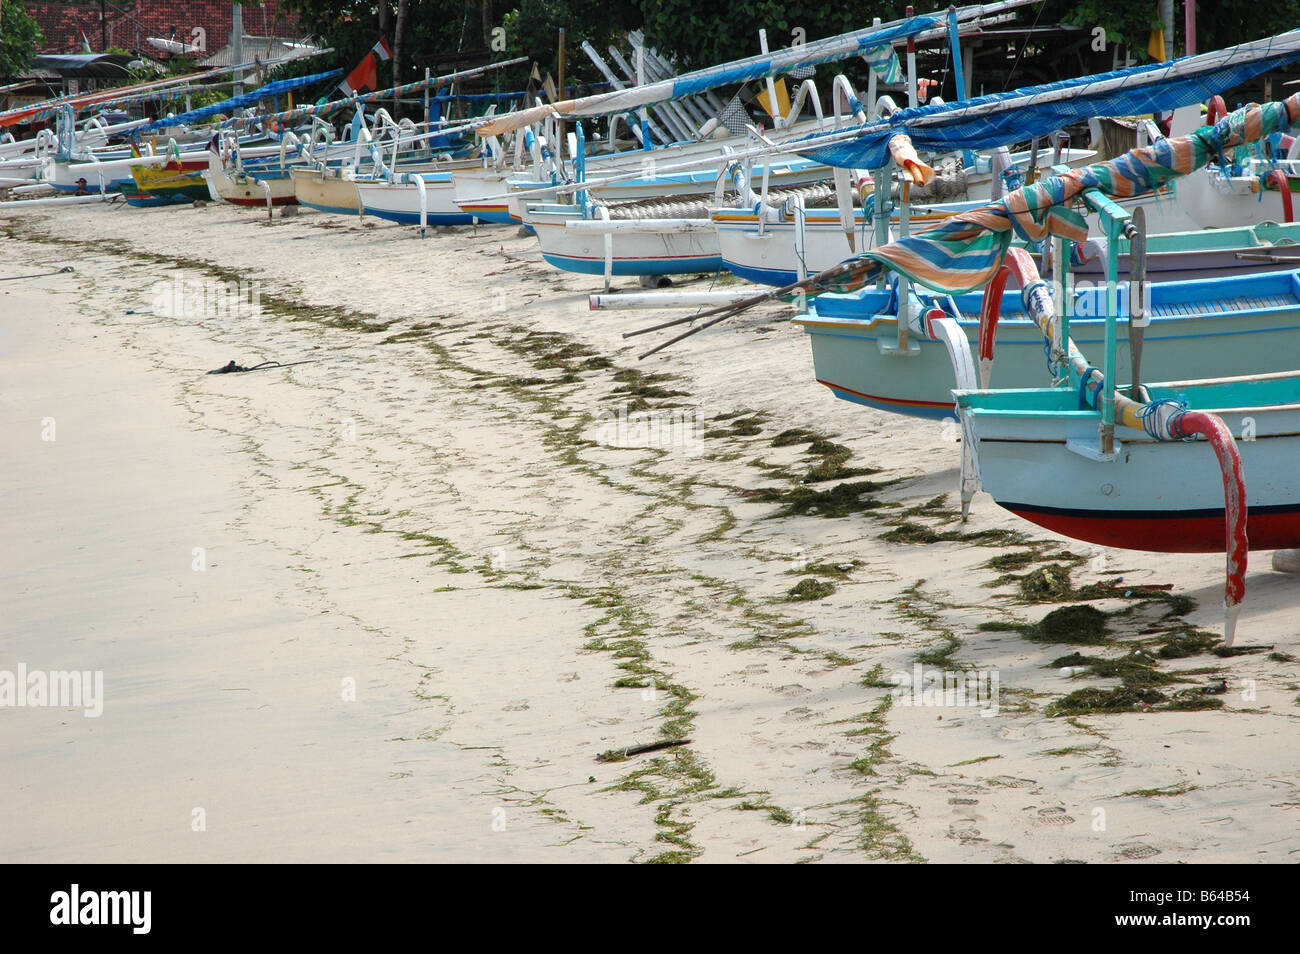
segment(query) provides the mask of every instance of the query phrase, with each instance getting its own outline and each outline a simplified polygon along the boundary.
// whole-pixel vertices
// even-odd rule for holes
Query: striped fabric
[[[880,82],[887,84],[901,83],[902,75],[900,62],[891,44],[876,47],[865,52],[863,58],[874,72]]]
[[[1037,242],[1054,235],[1077,243],[1087,239],[1087,222],[1072,206],[1085,190],[1094,188],[1115,199],[1140,195],[1216,161],[1221,152],[1289,128],[1300,120],[1300,96],[1298,92],[1284,101],[1249,106],[1232,113],[1212,127],[1204,127],[1185,137],[1164,140],[1108,161],[1069,171],[1017,190],[996,202],[958,215],[924,232],[861,254],[857,259],[819,275],[818,288],[848,290],[873,282],[883,267],[903,273],[915,282],[944,293],[966,292],[984,286],[997,272],[1012,241]]]

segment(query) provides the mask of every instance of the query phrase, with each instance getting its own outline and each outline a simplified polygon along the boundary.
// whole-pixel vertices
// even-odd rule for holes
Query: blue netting
[[[238,108],[255,105],[262,99],[277,96],[298,88],[338,76],[343,72],[340,68],[326,72],[276,81],[257,89],[209,106],[194,109],[173,117],[161,118],[135,131],[137,133],[146,133],[154,130],[186,123],[194,123],[218,114]]]
[[[917,150],[937,152],[991,148],[1049,134],[1072,123],[1098,116],[1139,115],[1200,103],[1255,76],[1300,59],[1300,48],[1224,65],[1207,64],[1203,71],[1188,73],[1185,65],[1194,58],[1152,64],[968,100],[899,110],[887,119],[861,125],[858,137],[844,143],[803,151],[804,155],[828,166],[864,169],[882,168],[889,160],[888,141],[898,133],[908,134]],[[1034,102],[1066,90],[1079,90],[1073,96]],[[1088,90],[1115,79],[1126,79],[1122,86]],[[1181,73],[1173,74],[1174,64],[1185,64]]]

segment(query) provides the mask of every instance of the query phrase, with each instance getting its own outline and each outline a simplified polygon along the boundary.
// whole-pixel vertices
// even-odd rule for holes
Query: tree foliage
[[[611,42],[628,52],[619,39],[629,29],[643,29],[649,42],[683,69],[699,68],[759,52],[758,29],[766,29],[770,48],[786,46],[798,37],[809,41],[869,26],[874,15],[887,22],[902,17],[907,3],[890,0],[869,4],[800,3],[787,0],[443,0],[411,0],[404,46],[408,80],[419,68],[458,55],[481,54],[484,60],[529,55],[543,72],[557,73],[557,32],[561,26],[567,30],[567,77],[578,82],[602,80],[580,47],[588,39],[603,54]],[[1115,45],[1123,45],[1132,58],[1143,63],[1151,30],[1159,27],[1156,0],[1042,0],[1020,9],[1018,24],[1067,24],[1081,28],[1087,38],[1098,26],[1106,32],[1105,66]],[[391,36],[397,0],[287,0],[309,28],[339,50],[337,65],[350,68],[376,40],[382,22]],[[1198,4],[1198,48],[1201,52],[1281,32],[1300,20],[1300,0],[1253,0],[1248,4]],[[1078,75],[1079,59],[1059,56],[1050,44],[1035,45],[1027,35],[1008,39],[1009,56],[1024,55],[1015,78],[1027,81]],[[1181,1],[1175,0],[1175,43],[1171,55],[1185,51]],[[521,83],[527,69],[514,72],[507,81]],[[913,2],[919,12],[931,12],[931,4]],[[1096,55],[1088,65],[1101,69],[1103,56]],[[933,9],[943,12],[947,4],[935,3]]]
[[[0,77],[11,78],[24,74],[34,59],[36,48],[45,41],[35,20],[28,16],[20,0],[0,0]]]

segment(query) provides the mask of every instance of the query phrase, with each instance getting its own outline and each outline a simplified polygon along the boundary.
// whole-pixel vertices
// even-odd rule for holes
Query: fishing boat
[[[831,267],[876,244],[874,213],[874,184],[872,178],[855,171],[851,176],[858,182],[853,199],[861,194],[863,201],[850,210],[843,200],[800,209],[759,196],[744,208],[710,208],[710,218],[718,232],[719,250],[727,270],[748,281],[779,287],[790,284]],[[909,228],[920,230],[958,213],[982,206],[990,197],[990,175],[978,181],[968,175],[960,157],[948,157],[941,160],[931,159],[926,165],[939,166],[932,181],[909,188],[908,205]],[[1038,150],[1011,153],[1003,148],[992,155],[973,155],[973,169],[993,170],[1000,182],[1017,182],[1037,170]],[[1059,137],[1052,162],[1077,167],[1095,158],[1095,150],[1068,149]],[[898,227],[900,205],[891,197],[891,227]]]
[[[133,182],[122,185],[120,189],[128,204],[138,207],[149,207],[190,203],[207,197],[207,186],[203,173],[207,163],[197,160],[175,159],[161,166],[136,166],[131,169]]]
[[[293,180],[288,169],[279,167],[250,165],[232,169],[227,168],[223,165],[219,156],[210,153],[212,157],[204,173],[207,189],[213,201],[223,201],[246,207],[280,206],[297,204]]]
[[[616,82],[614,91],[521,110],[491,119],[475,129],[482,136],[498,136],[513,130],[524,130],[536,173],[509,179],[510,194],[476,197],[499,207],[502,198],[513,221],[528,225],[527,204],[562,205],[553,196],[574,189],[557,147],[563,138],[556,135],[556,121],[604,115],[620,118],[637,109],[645,120],[645,107],[674,102],[720,86],[762,80],[803,67],[862,55],[870,65],[867,102],[874,107],[877,79],[895,83],[900,68],[892,45],[911,41],[958,38],[960,29],[975,29],[1015,18],[1005,12],[1023,4],[1023,0],[949,9],[946,14],[915,16],[769,53],[764,45],[763,54],[626,88]],[[713,193],[718,173],[749,142],[742,136],[726,139],[728,128],[717,116],[695,129],[694,123],[676,127],[684,138],[653,149],[642,128],[634,129],[646,148],[586,157],[590,180],[582,186],[596,201],[615,202],[648,199],[674,200]],[[806,79],[799,87],[788,115],[772,114],[774,129],[749,131],[763,142],[777,146],[826,129],[833,121],[822,114],[814,83]],[[795,155],[781,155],[779,149],[765,158],[772,187],[793,187],[815,183],[830,174],[818,164]],[[837,90],[832,95],[838,125],[842,106],[848,106],[849,120],[866,119],[866,108],[851,89]],[[558,247],[552,255],[558,260],[587,260],[580,250],[571,255]],[[817,120],[801,122],[799,117],[806,102],[814,104]],[[686,248],[684,270],[693,269],[699,250]]]
[[[703,312],[699,318],[723,317],[780,294],[819,294],[799,323],[810,336],[817,379],[842,399],[904,414],[942,418],[953,414],[950,390],[957,383],[945,340],[932,333],[931,314],[947,317],[966,350],[977,349],[986,383],[1012,388],[1037,387],[1053,377],[1031,317],[1010,305],[999,326],[997,375],[989,383],[991,344],[981,339],[979,317],[995,311],[1000,295],[977,291],[990,278],[979,267],[1017,241],[1039,241],[1041,224],[1022,225],[1026,214],[1003,201],[962,213],[921,233],[870,249],[830,270],[732,307]],[[1281,244],[1296,238],[1286,227],[1261,226],[1214,235],[1153,240],[1148,256],[1157,269],[1178,278],[1202,264],[1268,266],[1277,272],[1242,276],[1251,269],[1226,269],[1207,279],[1146,284],[1147,333],[1154,342],[1152,376],[1169,380],[1291,370],[1300,314],[1295,265]],[[983,115],[978,130],[1006,122],[1041,133],[1035,122],[1058,122],[1062,108],[1079,109],[1099,95],[1109,98],[1117,89],[1138,90],[1144,101],[1183,105],[1210,83],[1226,83],[1267,61],[1258,56],[1283,47],[1294,58],[1300,34],[1294,32],[1230,49],[1144,69],[1074,81],[1072,97],[1047,103],[1043,117],[1033,111],[1040,94],[1032,89],[974,101],[961,110],[934,109],[917,117],[931,142],[940,139],[932,125],[941,117],[964,135],[970,110]],[[1047,179],[1056,188],[1078,176],[1102,177],[1115,197],[1131,201],[1210,162],[1203,145],[1230,134],[1216,125],[1182,138],[1161,140],[1114,161],[1066,171]],[[1094,348],[1105,339],[1107,290],[1095,271],[1071,277],[1071,286],[1053,272],[1058,301],[1065,302],[1080,346]],[[851,148],[813,149],[810,154],[838,162],[880,161],[856,141]],[[879,148],[891,148],[912,124],[900,122],[880,133]],[[1115,373],[1125,375],[1131,359],[1123,343],[1115,355]],[[1088,240],[1088,222],[1079,220],[1081,232],[1070,253]],[[1122,234],[1107,237],[1117,256],[1125,246]],[[1115,294],[1127,302],[1128,290],[1117,274]],[[1194,141],[1197,166],[1176,150],[1190,150]],[[1043,194],[1038,184],[1010,195]],[[964,244],[969,235],[984,243],[975,251]],[[888,226],[877,209],[877,235]],[[1056,85],[1042,95],[1059,96]],[[1052,207],[1057,219],[1069,212]]]
[[[297,204],[289,169],[304,162],[308,155],[305,142],[293,130],[279,129],[274,133],[275,146],[254,149],[241,145],[239,137],[233,129],[223,129],[211,138],[205,157],[204,177],[212,200],[247,207],[268,207]],[[264,128],[271,124],[262,122]]]
[[[981,316],[988,310],[987,291],[950,295],[913,288],[906,351],[899,350],[897,285],[884,289],[869,288],[846,294],[822,294],[809,306],[809,315],[793,320],[809,335],[816,379],[840,399],[909,416],[941,418],[953,416],[952,388],[955,382],[946,343],[928,333],[924,319],[935,310],[954,319],[971,351],[981,348]],[[1300,270],[1292,269],[1265,274],[1249,273],[1233,277],[1157,283],[1147,285],[1147,371],[1158,379],[1290,369],[1300,354]],[[996,373],[990,384],[1011,389],[1036,387],[1050,380],[1041,333],[1024,309],[1010,302],[1001,304],[998,328]],[[1107,328],[1105,283],[1080,284],[1072,290],[1070,333],[1082,349],[1095,352],[1105,341]],[[1127,343],[1120,342],[1116,358],[1117,373],[1124,378],[1132,364]],[[1120,282],[1117,289],[1121,307],[1128,305],[1130,283]]]
[[[672,169],[645,176],[611,176],[601,180],[588,175],[583,125],[576,124],[574,178],[578,191],[572,203],[526,204],[521,221],[536,233],[544,260],[562,270],[588,274],[605,274],[607,285],[611,276],[651,276],[720,271],[722,262],[716,225],[710,217],[710,206],[769,208],[772,203],[793,209],[798,216],[813,202],[848,203],[851,180],[808,160],[777,154],[764,159],[761,194],[753,193],[740,161],[725,161],[720,169]],[[618,202],[596,196],[645,193],[643,198]],[[696,193],[707,185],[710,202]],[[914,161],[911,153],[899,161]],[[836,178],[833,188],[826,180]]]
[[[148,208],[181,204],[188,204],[208,198],[207,186],[200,176],[197,182],[186,185],[180,185],[158,190],[150,190],[142,189],[134,182],[123,184],[119,190],[127,203],[135,207]]]
[[[716,272],[722,268],[716,234],[706,218],[699,216],[707,207],[702,203],[669,203],[649,201],[582,207],[566,204],[530,204],[523,223],[536,233],[543,259],[556,268],[570,272],[610,276],[648,276]],[[680,212],[676,218],[663,218],[664,212]]]
[[[367,124],[363,106],[360,102],[352,120],[348,140],[333,143],[333,127],[318,116],[312,116],[312,131],[299,163],[285,166],[297,204],[334,214],[361,215],[363,210],[355,182],[359,170],[368,166],[370,174],[384,176],[388,169],[383,157],[384,150],[391,147],[392,153],[389,162],[392,168],[408,171],[437,171],[427,152],[422,152],[413,160],[415,141],[420,128],[406,120],[396,123],[382,107],[373,114],[371,124]]]
[[[875,229],[871,208],[855,208],[850,233],[844,229],[842,216],[833,202],[810,208],[769,201],[746,208],[709,208],[709,216],[717,232],[719,253],[724,266],[735,275],[750,282],[778,287],[789,285],[850,258],[857,251],[871,248],[875,242]],[[965,201],[910,207],[910,228],[920,230],[984,203]],[[891,225],[898,226],[898,215],[896,210],[891,215]]]
[[[453,173],[447,172],[404,172],[393,178],[375,174],[355,176],[354,182],[361,205],[366,213],[387,220],[405,224],[413,224],[425,228],[430,226],[466,225],[475,223],[474,216],[463,211],[457,203]]]
[[[476,168],[460,168],[453,173],[454,202],[461,211],[480,223],[505,224],[515,224],[515,220],[510,211],[508,202],[501,194],[506,187],[506,182],[515,173],[513,169],[506,168],[494,163],[485,163]],[[498,198],[482,198],[494,194]]]
[[[1045,341],[1056,382],[1053,386],[1010,390],[962,387],[953,390],[964,433],[964,467],[1002,507],[1036,524],[1099,545],[1160,552],[1226,551],[1225,644],[1232,642],[1242,597],[1248,549],[1290,549],[1300,544],[1300,388],[1293,351],[1286,352],[1290,369],[1269,371],[1268,351],[1284,346],[1261,338],[1255,370],[1235,373],[1216,360],[1189,365],[1181,375],[1146,384],[1142,365],[1148,325],[1144,295],[1118,295],[1118,247],[1114,240],[1107,248],[1107,291],[1100,367],[1094,366],[1074,342],[1070,311],[1061,312],[1024,251],[1008,249],[1003,263],[988,262],[979,270],[996,281],[1014,273],[1022,282],[1022,302]],[[1007,209],[1048,208],[1041,235],[1052,240],[1062,263],[1070,244],[1083,239],[1077,222],[1050,211],[1079,197],[1100,216],[1112,241],[1126,233],[1132,247],[1131,275],[1139,288],[1144,277],[1144,226],[1109,198],[1108,192],[1128,191],[1137,178],[1152,184],[1203,168],[1213,156],[1300,121],[1300,93],[1282,102],[1247,107],[1190,136],[1158,144],[1072,178],[1057,176],[1035,195],[1012,197]],[[1300,275],[1281,272],[1251,278],[1260,299],[1286,284],[1300,288]],[[1124,379],[1118,366],[1118,321],[1125,318],[1134,365]],[[987,357],[991,360],[996,313],[986,309]],[[949,245],[978,246],[978,237],[968,233]],[[1201,349],[1219,353],[1226,343],[1220,338]],[[954,349],[954,368],[969,358]],[[1152,340],[1152,356],[1166,346]],[[1244,474],[1253,475],[1248,496]]]
[[[643,175],[619,176],[616,169],[603,171],[601,179],[586,167],[583,139],[579,134],[576,184],[591,184],[572,202],[519,203],[519,221],[536,233],[544,260],[559,269],[578,273],[616,275],[670,275],[722,270],[722,261],[716,227],[710,219],[710,206],[723,205],[725,188],[732,175],[724,155],[719,167],[655,172],[652,164]],[[827,199],[834,196],[822,182],[833,174],[827,167],[796,157],[776,156],[765,164],[764,180],[775,200],[796,197]],[[739,206],[746,190],[742,178],[727,207]]]

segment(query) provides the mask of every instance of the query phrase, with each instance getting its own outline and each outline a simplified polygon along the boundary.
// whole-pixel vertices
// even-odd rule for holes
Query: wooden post
[[[558,31],[558,49],[557,60],[558,82],[557,96],[561,102],[566,98],[566,30],[562,26]],[[562,166],[564,159],[563,152],[567,137],[564,120],[560,119],[557,123],[557,142],[555,146],[555,155]]]

